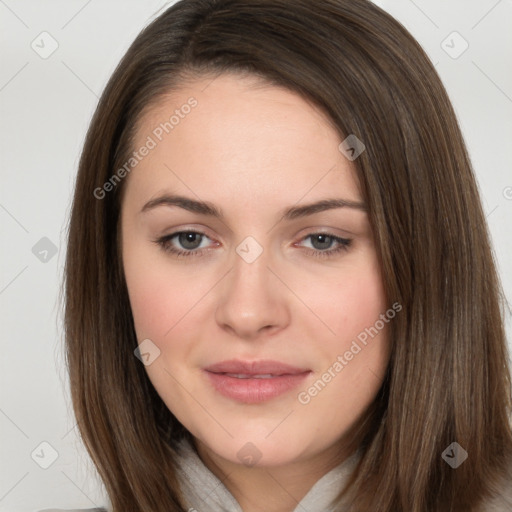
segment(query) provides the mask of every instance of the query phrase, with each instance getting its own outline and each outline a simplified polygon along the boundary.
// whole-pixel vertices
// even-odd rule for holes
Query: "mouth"
[[[241,403],[252,404],[267,401],[289,392],[300,384],[311,373],[310,369],[296,367],[276,361],[267,360],[250,362],[235,360],[230,360],[211,365],[203,369],[210,385],[223,396]]]
[[[225,375],[230,377],[242,379],[247,379],[252,378],[256,379],[275,378],[286,374],[273,375],[275,374],[244,374],[224,373],[220,373],[221,375]]]

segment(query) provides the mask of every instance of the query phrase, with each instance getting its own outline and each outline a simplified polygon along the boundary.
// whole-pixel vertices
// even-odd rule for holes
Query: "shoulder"
[[[483,502],[478,512],[510,512],[512,509],[512,491],[508,488],[504,493],[500,495],[496,495],[489,499]],[[511,483],[508,485],[512,485],[512,481]]]
[[[481,508],[479,508],[479,512],[508,512],[512,511],[512,462],[511,462],[508,469],[508,473],[491,489],[491,494],[489,498],[482,502]]]

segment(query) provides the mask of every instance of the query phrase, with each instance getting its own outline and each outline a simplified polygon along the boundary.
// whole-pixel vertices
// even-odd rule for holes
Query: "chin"
[[[275,439],[240,434],[233,439],[227,439],[221,442],[215,439],[202,439],[201,442],[212,452],[218,456],[235,464],[251,467],[255,466],[262,467],[276,467],[290,464],[295,462],[305,455],[304,444],[302,443],[298,446],[289,444],[283,437],[276,436]],[[288,439],[295,437],[288,433],[285,437]]]

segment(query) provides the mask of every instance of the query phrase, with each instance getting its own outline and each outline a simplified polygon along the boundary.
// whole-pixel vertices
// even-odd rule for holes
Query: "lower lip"
[[[216,373],[205,371],[205,372],[214,388],[220,393],[225,396],[240,402],[251,404],[258,403],[269,400],[285,393],[295,388],[302,383],[307,376],[311,373],[310,371],[298,374],[291,374],[270,378],[246,378],[246,379],[231,377],[221,373]]]

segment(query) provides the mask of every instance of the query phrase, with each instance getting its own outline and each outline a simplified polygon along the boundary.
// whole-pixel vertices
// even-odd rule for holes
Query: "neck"
[[[234,463],[219,456],[213,452],[200,441],[195,439],[195,447],[201,459],[205,465],[224,485],[237,501],[244,512],[292,512],[316,482],[345,459],[347,454],[333,456],[333,452],[341,453],[341,447],[337,450],[331,446],[324,451],[314,456],[281,466],[263,467],[255,466],[251,467]]]

